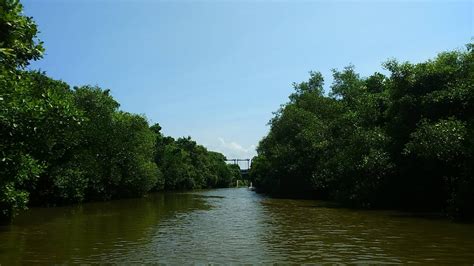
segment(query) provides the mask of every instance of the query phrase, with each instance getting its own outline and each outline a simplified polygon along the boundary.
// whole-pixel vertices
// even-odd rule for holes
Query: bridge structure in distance
[[[247,175],[249,173],[251,162],[253,160],[249,159],[245,159],[236,158],[232,159],[226,159],[226,162],[234,164],[240,166],[239,162],[247,162],[247,168],[241,168],[241,170],[240,170],[242,175]]]

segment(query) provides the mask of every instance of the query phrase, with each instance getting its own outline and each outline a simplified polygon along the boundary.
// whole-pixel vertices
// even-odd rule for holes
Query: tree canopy
[[[157,124],[150,127],[145,117],[120,110],[118,102],[110,95],[110,91],[91,86],[71,87],[64,82],[52,79],[42,72],[24,70],[30,61],[41,58],[43,45],[36,37],[38,30],[32,18],[22,15],[22,7],[17,0],[0,1],[0,213],[0,221],[8,221],[20,211],[26,209],[28,205],[58,205],[88,201],[141,196],[150,191],[182,189],[192,189],[229,186],[238,176],[230,165],[226,164],[224,155],[209,151],[189,138],[175,139],[161,135],[161,127]]]
[[[416,64],[391,60],[384,64],[388,76],[377,72],[368,77],[361,77],[355,70],[355,66],[348,66],[341,71],[333,70],[333,80],[329,93],[324,94],[322,89],[323,79],[320,73],[311,71],[309,81],[295,84],[295,91],[270,122],[270,132],[259,143],[257,157],[253,160],[251,176],[260,191],[282,196],[305,196],[336,200],[350,206],[367,207],[390,207],[432,210],[443,210],[455,217],[470,218],[474,217],[474,108],[474,44],[468,44],[466,49],[440,53],[435,59]]]

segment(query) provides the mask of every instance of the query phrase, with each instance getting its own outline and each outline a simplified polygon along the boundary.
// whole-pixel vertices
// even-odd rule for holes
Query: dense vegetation
[[[150,126],[144,117],[119,110],[119,105],[106,90],[96,87],[87,86],[71,88],[64,82],[51,79],[41,72],[24,70],[30,61],[41,58],[44,46],[37,39],[37,27],[32,19],[22,15],[22,7],[17,1],[1,0],[0,5],[0,221],[7,221],[29,205],[51,205],[73,203],[85,201],[140,196],[152,190],[190,189],[228,186],[241,174],[232,166],[228,166],[223,155],[215,152],[210,152],[189,138],[174,139],[170,137],[164,137],[158,124]]]
[[[474,44],[468,44],[467,49],[440,53],[435,59],[416,64],[388,61],[384,65],[388,75],[377,73],[363,79],[351,65],[341,71],[333,70],[333,81],[330,92],[325,94],[323,90],[323,76],[317,72],[311,72],[309,81],[294,85],[295,91],[270,122],[270,133],[259,142],[258,154],[253,161],[251,173],[254,182],[261,191],[280,196],[308,196],[323,199],[336,200],[350,206],[407,208],[419,210],[443,210],[452,215],[461,218],[474,218]]]

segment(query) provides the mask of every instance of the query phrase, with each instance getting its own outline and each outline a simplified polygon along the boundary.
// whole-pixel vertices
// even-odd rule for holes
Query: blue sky
[[[152,123],[157,122],[162,125],[165,134],[175,137],[190,136],[210,149],[222,152],[229,157],[248,158],[255,154],[255,146],[268,130],[267,122],[292,91],[291,83],[307,80],[309,70],[321,71],[326,79],[326,89],[331,84],[330,68],[340,69],[352,63],[363,76],[382,70],[381,63],[390,58],[419,62],[433,57],[440,51],[462,48],[474,35],[474,1],[221,1],[83,0],[23,0],[26,15],[34,17],[41,32],[39,36],[45,43],[46,53],[43,59],[32,64],[30,68],[41,69],[54,78],[63,80],[72,85],[98,85],[112,90],[112,94],[121,104],[121,110],[145,115]]]

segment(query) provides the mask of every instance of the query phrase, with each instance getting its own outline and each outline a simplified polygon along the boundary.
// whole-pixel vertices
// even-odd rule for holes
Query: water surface
[[[205,263],[244,263],[331,262],[354,263],[455,263],[474,264],[474,225],[453,223],[446,220],[417,218],[394,212],[384,211],[366,211],[329,208],[317,201],[272,199],[244,189],[222,189],[183,193],[157,193],[141,199],[122,200],[100,203],[91,203],[78,206],[54,208],[33,208],[17,218],[12,225],[0,227],[0,264],[5,265],[25,263],[84,263],[99,262],[136,263],[158,262],[179,264],[184,262]]]

